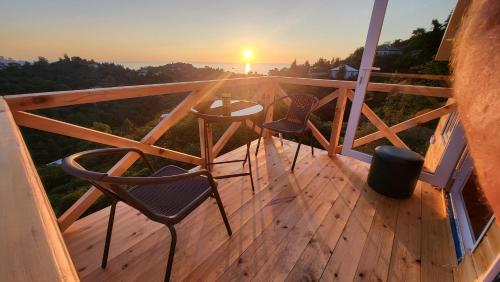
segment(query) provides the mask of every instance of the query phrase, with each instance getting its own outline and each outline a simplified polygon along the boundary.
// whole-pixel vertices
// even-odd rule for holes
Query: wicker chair
[[[261,127],[260,134],[255,154],[257,155],[260,145],[260,140],[261,140],[264,128],[275,132],[296,135],[302,135],[308,130],[307,123],[311,114],[315,108],[316,104],[318,103],[318,99],[311,95],[302,94],[298,95],[291,95],[282,97],[276,100],[268,106],[264,113],[264,117],[267,116],[267,112],[272,108],[272,105],[283,99],[288,98],[292,100],[285,118],[270,122],[264,122]],[[301,138],[297,147],[291,169],[292,173],[293,172],[302,141]],[[313,137],[310,137],[311,145],[311,151],[314,155],[314,150],[312,145]]]
[[[171,234],[170,250],[164,280],[169,282],[173,263],[177,237],[174,225],[178,223],[208,198],[213,196],[217,203],[229,236],[231,236],[232,232],[217,189],[217,185],[208,170],[200,170],[189,172],[176,166],[169,165],[155,171],[142,152],[134,148],[106,148],[81,152],[65,158],[62,163],[62,169],[72,175],[88,181],[110,198],[112,201],[101,267],[106,268],[115,212],[117,203],[121,201],[136,209],[152,220],[166,225]],[[87,170],[77,163],[77,159],[94,156],[130,152],[138,153],[151,173],[149,177],[130,177],[112,176],[104,173]]]

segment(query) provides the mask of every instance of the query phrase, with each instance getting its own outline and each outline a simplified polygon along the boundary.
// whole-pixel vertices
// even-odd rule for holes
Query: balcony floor
[[[318,149],[312,158],[309,146],[303,146],[294,175],[288,170],[297,144],[286,140],[283,148],[277,139],[268,139],[257,157],[252,159],[256,193],[252,195],[248,177],[219,180],[219,190],[234,234],[228,236],[214,200],[209,200],[176,226],[178,237],[172,280],[203,281],[221,280],[226,281],[246,280],[333,281],[369,280],[374,281],[453,281],[452,269],[455,263],[448,221],[441,193],[427,184],[419,183],[413,197],[409,200],[399,201],[387,198],[372,191],[366,184],[367,164],[345,156],[332,159],[323,151]],[[117,210],[108,266],[104,271],[100,266],[109,208],[97,212],[74,223],[64,234],[69,250],[82,281],[162,281],[166,265],[170,236],[165,226],[152,222],[130,207],[120,204]],[[216,166],[214,175],[241,170],[241,165],[228,164]],[[244,147],[239,148],[218,158],[231,159],[244,155]],[[255,142],[251,146],[254,152]]]

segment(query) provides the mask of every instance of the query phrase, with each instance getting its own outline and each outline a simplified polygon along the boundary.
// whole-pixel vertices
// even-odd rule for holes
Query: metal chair
[[[231,236],[232,232],[217,189],[217,185],[212,176],[206,169],[189,172],[176,166],[168,165],[155,171],[146,158],[143,152],[134,148],[107,148],[81,152],[65,158],[62,163],[62,169],[73,176],[86,180],[112,199],[111,207],[101,267],[106,268],[115,212],[117,203],[121,201],[136,209],[152,220],[166,225],[172,235],[166,271],[164,280],[169,282],[173,263],[177,237],[174,225],[178,223],[209,197],[214,197],[217,203],[229,236]],[[76,161],[83,157],[129,152],[138,153],[151,173],[149,177],[134,177],[112,176],[105,173],[86,170]]]
[[[275,132],[296,135],[302,135],[308,130],[307,123],[311,114],[314,110],[319,99],[314,96],[306,94],[300,94],[298,95],[291,95],[282,97],[276,100],[268,106],[264,113],[264,117],[266,117],[269,110],[275,103],[286,98],[291,98],[291,103],[286,114],[285,118],[270,122],[265,122],[262,124],[255,154],[257,156],[260,145],[260,140],[261,140],[264,128]],[[292,173],[293,172],[302,141],[301,137],[297,147],[291,169]],[[311,135],[310,140],[311,152],[314,156],[314,151],[312,143],[313,138]]]

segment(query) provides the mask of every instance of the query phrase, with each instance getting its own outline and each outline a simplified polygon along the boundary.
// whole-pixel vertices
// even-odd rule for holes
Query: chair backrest
[[[155,213],[153,211],[136,199],[129,193],[127,188],[131,186],[143,184],[148,184],[148,179],[151,180],[155,177],[130,177],[110,176],[106,173],[87,170],[77,162],[77,160],[92,156],[105,155],[117,153],[123,153],[134,152],[139,154],[151,172],[153,172],[153,168],[147,160],[143,152],[137,149],[131,148],[106,148],[102,149],[90,150],[74,154],[63,159],[61,166],[64,171],[74,176],[89,182],[106,195],[116,201],[121,201],[135,208],[149,217],[155,217]]]
[[[305,125],[314,109],[315,106],[318,102],[318,98],[312,95],[304,94],[300,94],[296,95],[290,95],[291,103],[288,110],[286,117],[287,120],[296,123]]]

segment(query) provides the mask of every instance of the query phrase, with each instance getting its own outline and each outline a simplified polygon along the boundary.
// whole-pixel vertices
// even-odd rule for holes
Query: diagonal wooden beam
[[[137,148],[148,154],[171,159],[187,163],[197,164],[197,165],[201,164],[202,158],[160,147],[146,144],[137,141],[87,128],[48,118],[25,112],[14,112],[13,114],[17,124],[21,126],[27,127],[53,133],[80,139],[116,147],[132,147]]]
[[[315,107],[314,110],[315,111],[324,106],[335,99],[339,97],[340,89],[338,89],[334,91],[321,99],[319,101]]]
[[[223,134],[219,139],[215,145],[213,147],[213,152],[212,154],[215,158],[219,155],[223,148],[234,134],[237,132],[241,125],[241,122],[233,122]]]
[[[456,110],[456,104],[452,103],[428,112],[405,121],[390,127],[392,132],[397,133],[419,125],[435,119],[452,112]],[[353,148],[369,143],[384,137],[384,135],[381,131],[377,131],[379,132],[372,133],[359,138],[354,141]]]
[[[381,131],[388,140],[394,145],[398,147],[402,147],[408,149],[410,149],[390,128],[381,118],[377,116],[375,112],[364,103],[363,103],[361,111],[374,126]],[[353,98],[353,93],[350,89],[348,93],[348,97],[352,102]]]
[[[321,145],[325,150],[328,150],[330,146],[330,144],[328,141],[319,130],[315,127],[313,123],[309,120],[307,123],[308,128],[310,129],[312,133],[315,138]]]
[[[224,79],[213,83],[209,84],[200,91],[193,92],[187,97],[175,108],[171,112],[168,117],[160,121],[141,141],[141,143],[150,144],[154,143],[170,128],[187,114],[191,108],[201,101],[212,95],[224,84]],[[92,187],[58,218],[58,220],[61,230],[64,231],[86,211],[102,194],[99,190],[92,186]],[[136,153],[128,153],[108,171],[108,174],[117,176],[123,174],[139,157]]]

